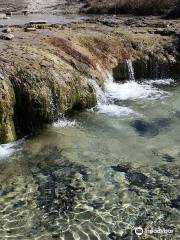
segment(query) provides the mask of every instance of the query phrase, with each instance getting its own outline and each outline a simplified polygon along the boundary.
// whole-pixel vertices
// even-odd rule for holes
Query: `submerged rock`
[[[65,221],[67,216],[73,212],[75,201],[79,194],[85,190],[81,182],[89,180],[88,179],[87,169],[82,165],[77,164],[69,161],[61,155],[61,152],[58,148],[49,146],[36,156],[37,165],[36,163],[33,169],[36,171],[32,171],[33,178],[37,185],[37,206],[48,215],[48,223],[44,220],[41,221],[41,224],[47,224],[47,229],[50,229],[55,222],[59,220],[63,217]],[[34,164],[34,158],[31,164],[31,159],[29,165]],[[57,229],[59,232],[62,226],[60,226]],[[79,173],[83,178],[78,178]]]
[[[155,124],[146,122],[142,120],[135,120],[131,125],[133,126],[140,136],[147,137],[153,137],[159,134],[159,131]]]
[[[108,235],[109,239],[114,240],[120,240],[121,239],[120,236],[119,236],[115,233],[113,232]]]
[[[13,120],[14,113],[15,97],[13,89],[9,81],[4,77],[4,81],[0,81],[0,124],[0,142],[8,142],[12,141],[16,139],[16,135],[15,128]]]
[[[124,165],[120,164],[122,165],[118,164],[117,166],[111,166],[112,169],[117,172],[123,172],[127,173],[130,169],[131,166],[127,164],[127,165],[122,164]]]
[[[136,172],[128,172],[130,173],[126,173],[126,177],[130,183],[130,184],[138,186],[142,186],[147,183],[148,179],[148,177],[142,173]]]
[[[180,196],[179,196],[175,199],[171,200],[171,206],[172,208],[176,208],[176,209],[180,210]]]

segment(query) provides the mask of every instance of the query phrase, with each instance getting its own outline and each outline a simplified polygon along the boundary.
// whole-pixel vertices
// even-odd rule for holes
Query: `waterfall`
[[[127,59],[126,61],[128,69],[128,74],[130,82],[131,81],[135,81],[135,77],[134,70],[133,66],[132,61],[131,59]]]
[[[91,85],[92,85],[95,90],[97,99],[97,103],[98,105],[103,104],[107,104],[107,99],[105,94],[101,88],[100,87],[95,80],[90,80]]]
[[[104,114],[111,116],[122,117],[133,116],[137,115],[133,110],[128,107],[122,106],[119,105],[114,102],[119,99],[121,100],[121,95],[126,98],[126,94],[127,96],[129,93],[129,91],[125,89],[125,90],[124,94],[122,90],[121,91],[122,85],[118,83],[114,83],[112,75],[108,74],[107,75],[107,81],[105,82],[104,91],[102,90],[95,80],[90,79],[90,83],[93,87],[96,93],[97,100],[97,104],[95,108],[93,108],[93,110],[99,113]],[[134,82],[132,81],[133,84],[136,84],[135,80]],[[134,88],[133,91],[134,93]]]

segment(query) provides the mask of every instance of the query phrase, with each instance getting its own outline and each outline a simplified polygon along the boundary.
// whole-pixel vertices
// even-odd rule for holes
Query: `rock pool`
[[[137,227],[142,227],[144,232],[140,239],[177,239],[180,226],[179,222],[180,200],[179,192],[180,180],[179,172],[180,168],[180,85],[178,80],[166,79],[155,80],[127,81],[121,84],[108,81],[105,87],[105,92],[96,88],[99,100],[96,108],[80,112],[74,111],[70,116],[60,119],[37,135],[14,144],[0,146],[0,167],[1,171],[0,196],[0,239],[44,240],[55,239],[75,240],[82,239],[96,240],[139,239],[133,230]],[[170,231],[158,233],[156,230],[152,234],[152,230],[162,229]]]

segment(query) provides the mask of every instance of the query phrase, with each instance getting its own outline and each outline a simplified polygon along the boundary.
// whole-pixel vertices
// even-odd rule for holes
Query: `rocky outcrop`
[[[17,26],[12,27],[14,39],[11,41],[0,40],[1,54],[0,61],[0,142],[3,143],[11,141],[31,133],[35,132],[46,124],[51,123],[56,120],[62,114],[66,114],[73,109],[81,109],[94,107],[96,103],[96,93],[91,80],[96,80],[101,87],[107,78],[107,72],[112,72],[116,80],[122,80],[126,78],[124,67],[127,59],[131,58],[134,62],[136,75],[142,71],[140,69],[145,67],[144,61],[151,61],[153,58],[158,60],[161,66],[166,66],[167,62],[176,68],[172,71],[170,68],[170,74],[177,70],[179,65],[178,60],[179,53],[178,42],[178,31],[174,30],[174,35],[166,36],[154,33],[156,28],[149,25],[145,28],[130,25],[127,27],[124,23],[128,19],[116,18],[114,27],[112,19],[110,25],[101,19],[71,24],[65,26],[55,25],[36,26],[36,32],[24,32],[24,29]],[[178,22],[173,29],[178,29]],[[153,22],[157,22],[156,18]]]

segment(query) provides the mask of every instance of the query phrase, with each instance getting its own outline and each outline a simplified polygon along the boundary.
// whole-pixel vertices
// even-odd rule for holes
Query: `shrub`
[[[85,7],[85,11],[91,13],[104,13],[123,14],[127,14],[125,13],[131,14],[144,15],[159,14],[163,14],[167,12],[176,5],[178,0],[110,0],[112,1],[106,0],[99,0],[101,1],[93,0],[89,0],[86,5]]]

